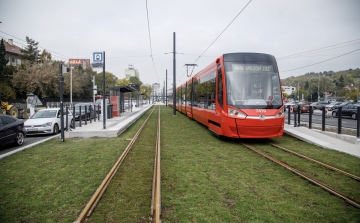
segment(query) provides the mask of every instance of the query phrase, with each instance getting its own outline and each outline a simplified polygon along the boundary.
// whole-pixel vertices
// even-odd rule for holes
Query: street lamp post
[[[319,75],[318,88],[318,101],[320,101],[319,87],[320,85],[320,73]]]

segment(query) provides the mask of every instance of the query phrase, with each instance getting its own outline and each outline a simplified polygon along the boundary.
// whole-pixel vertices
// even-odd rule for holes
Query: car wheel
[[[24,140],[24,136],[23,132],[18,132],[16,136],[15,145],[20,146],[23,144]]]
[[[53,134],[55,135],[59,133],[59,128],[58,124],[56,124],[54,125]]]
[[[351,116],[351,118],[355,120],[357,117],[355,113],[354,112]]]
[[[337,115],[335,111],[333,111],[332,114],[333,117],[336,117]]]

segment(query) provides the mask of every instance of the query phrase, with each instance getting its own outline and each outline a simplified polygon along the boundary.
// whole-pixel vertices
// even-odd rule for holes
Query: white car
[[[27,120],[25,121],[24,126],[26,130],[26,134],[28,135],[39,134],[58,134],[60,131],[61,124],[60,113],[60,108],[51,108],[47,109],[43,109],[37,112]],[[73,116],[71,112],[72,111],[69,111],[68,120],[68,126],[72,126],[73,120]],[[64,116],[64,122],[66,123],[66,111],[64,111],[65,115]],[[66,128],[66,124],[65,123],[64,128]]]

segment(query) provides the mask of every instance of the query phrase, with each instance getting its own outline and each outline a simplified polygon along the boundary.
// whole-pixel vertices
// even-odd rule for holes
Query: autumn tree
[[[152,89],[151,85],[150,85],[144,84],[146,85],[141,85],[140,87],[140,91],[142,95],[143,93],[143,99],[147,99],[150,98],[150,97],[152,93]]]
[[[121,79],[119,79],[116,83],[117,86],[126,86],[130,84],[131,84],[131,82],[125,78]]]
[[[44,49],[42,53],[41,53],[39,57],[39,61],[37,62],[42,63],[44,63],[46,61],[50,61],[52,60],[52,56],[51,53],[50,53]]]
[[[36,63],[32,63],[28,61],[24,61],[22,64],[22,68],[17,70],[13,75],[12,83],[17,92],[19,97],[25,98],[27,94],[32,92],[41,98],[55,97],[59,97],[59,67],[60,61],[46,61],[41,64]]]
[[[105,93],[108,94],[109,92],[110,87],[112,87],[116,85],[118,79],[115,75],[110,72],[105,71]],[[102,71],[100,74],[96,74],[95,78],[95,82],[97,86],[98,92],[99,94],[103,94],[103,76]]]

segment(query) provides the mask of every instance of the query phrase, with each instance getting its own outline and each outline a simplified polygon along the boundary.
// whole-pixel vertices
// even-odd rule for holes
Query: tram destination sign
[[[232,70],[235,71],[242,71],[259,72],[273,72],[273,66],[271,65],[263,65],[245,64],[232,64]]]

